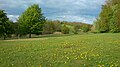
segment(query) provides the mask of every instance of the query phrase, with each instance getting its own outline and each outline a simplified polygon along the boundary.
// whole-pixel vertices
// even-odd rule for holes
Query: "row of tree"
[[[102,33],[107,32],[111,32],[115,33],[120,32],[120,0],[107,0],[105,4],[105,5],[102,6],[102,10],[98,18],[97,17],[97,21],[95,23],[95,28],[97,31]]]
[[[11,37],[11,35],[15,34],[13,35],[17,35],[15,36],[18,37],[18,38],[24,35],[25,35],[29,34],[29,38],[31,38],[31,34],[38,34],[36,35],[43,34],[53,34],[55,32],[60,32],[64,34],[69,34],[71,32],[75,34],[76,34],[81,31],[86,32],[88,32],[90,29],[92,25],[78,22],[74,22],[58,21],[60,20],[55,21],[47,20],[43,15],[41,8],[40,9],[39,5],[35,4],[31,6],[22,13],[22,15],[20,15],[17,21],[18,22],[13,22],[8,19],[10,18],[7,18],[7,14],[3,11],[5,10],[0,10],[0,37],[3,37],[5,39],[7,37]]]
[[[9,36],[9,38],[11,34],[17,34],[18,38],[19,37],[23,35],[29,34],[29,38],[31,38],[31,34],[39,34],[43,33],[41,32],[43,29],[43,25],[44,27],[45,21],[46,21],[44,16],[43,16],[41,8],[38,8],[40,7],[36,4],[35,4],[31,6],[24,12],[22,14],[18,19],[19,20],[15,23],[13,23],[13,22],[8,19],[10,18],[7,18],[7,14],[3,11],[5,10],[0,10],[0,36],[4,38],[4,39]]]
[[[78,22],[73,22],[61,21],[57,20],[55,21],[47,20],[43,28],[43,34],[53,34],[55,32],[62,32],[64,34],[70,34],[68,33],[73,34],[78,34],[80,32],[86,32],[90,31],[90,30],[92,26],[92,25]]]

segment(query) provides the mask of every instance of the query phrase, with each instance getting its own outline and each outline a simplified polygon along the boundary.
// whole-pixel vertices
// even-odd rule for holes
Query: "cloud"
[[[69,22],[84,22],[84,23],[92,24],[92,22],[95,20],[95,17],[94,16],[85,16],[85,15],[81,15],[81,16],[75,16],[75,15],[60,15],[60,16],[51,16],[51,17],[47,17],[50,18],[51,20],[54,20],[55,19],[55,20],[61,20],[61,21],[69,21]],[[68,19],[70,19],[68,20]],[[56,18],[56,19],[55,18]]]
[[[26,0],[16,0],[18,1],[12,0],[5,0],[7,1],[2,0],[1,2],[0,0],[0,9],[4,9],[8,14],[9,15],[13,15],[16,19],[16,15],[21,15],[25,10],[29,6],[33,4],[39,4],[42,9],[45,16],[49,19],[55,20],[57,19],[69,21],[76,21],[88,23],[92,23],[94,20],[98,15],[101,10],[101,5],[105,3],[105,0],[28,0],[30,1]],[[72,20],[69,18],[73,18]],[[65,17],[65,19],[62,18]],[[13,17],[12,18],[13,20]]]
[[[18,20],[19,15],[7,15],[7,16],[9,19],[10,20],[14,22],[16,22],[17,18]]]

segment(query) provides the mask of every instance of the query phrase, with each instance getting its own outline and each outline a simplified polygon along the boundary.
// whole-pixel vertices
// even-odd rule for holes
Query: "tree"
[[[47,20],[46,23],[43,28],[43,34],[52,34],[55,30],[55,26],[53,22],[49,20]]]
[[[29,38],[31,38],[31,34],[33,33],[37,34],[42,33],[40,32],[44,29],[42,29],[45,22],[45,17],[43,16],[41,8],[39,8],[39,5],[35,4],[29,7],[28,8],[25,12],[23,12],[21,16],[19,18],[18,22],[20,23],[20,27],[22,32],[21,34],[29,34]]]
[[[97,29],[101,32],[105,32],[109,31],[109,24],[108,26],[110,19],[110,13],[111,15],[110,11],[109,13],[110,9],[107,5],[104,5],[101,12],[99,16],[100,18],[98,20],[99,28]]]
[[[20,33],[23,31],[20,31],[20,26],[19,22],[12,22],[11,24],[12,30],[12,34],[16,34],[15,35],[18,39],[20,37]]]
[[[39,22],[37,23],[35,25],[34,24],[32,28],[31,26],[31,29],[33,34],[38,34],[36,35],[42,34],[43,30],[43,24],[42,24]]]
[[[61,28],[62,24],[61,25],[60,21],[56,20],[58,21],[47,20],[45,25],[44,26],[43,30],[43,34],[51,34],[55,32],[61,32]]]
[[[62,29],[62,33],[65,34],[69,34],[69,28],[65,25],[63,25]]]
[[[79,25],[74,25],[74,34],[78,34],[80,27]]]
[[[99,32],[120,32],[120,0],[107,0],[105,5],[102,6],[102,10],[99,16],[99,17],[96,22],[96,26],[95,29],[96,27]]]
[[[61,32],[61,25],[62,25],[59,20],[55,20],[57,21],[53,21],[55,30],[53,31],[57,32]]]
[[[90,26],[88,25],[83,25],[81,29],[82,29],[83,32],[88,32],[90,30]]]
[[[117,33],[115,32],[120,32],[120,4],[118,5],[112,6],[113,11],[113,15],[110,22],[110,26],[109,29],[110,27],[110,32]]]
[[[0,10],[0,35],[3,36],[4,40],[7,39],[5,38],[11,34],[11,30],[10,32],[11,28],[11,24],[8,18],[7,19],[7,14],[3,11],[5,10]]]
[[[106,3],[107,5],[112,6],[117,5],[115,4],[120,4],[120,0],[107,0]]]

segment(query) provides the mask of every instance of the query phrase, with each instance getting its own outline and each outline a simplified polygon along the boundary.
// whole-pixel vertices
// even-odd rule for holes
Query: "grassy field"
[[[0,40],[0,67],[120,67],[120,34],[85,34],[83,35],[75,35],[60,37],[52,37],[34,38],[30,39],[8,40],[2,41],[4,40]]]

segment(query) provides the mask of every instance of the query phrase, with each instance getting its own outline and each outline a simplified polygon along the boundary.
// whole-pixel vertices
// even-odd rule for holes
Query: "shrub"
[[[62,33],[65,34],[69,34],[69,29],[68,26],[67,28],[65,24],[62,28]]]

